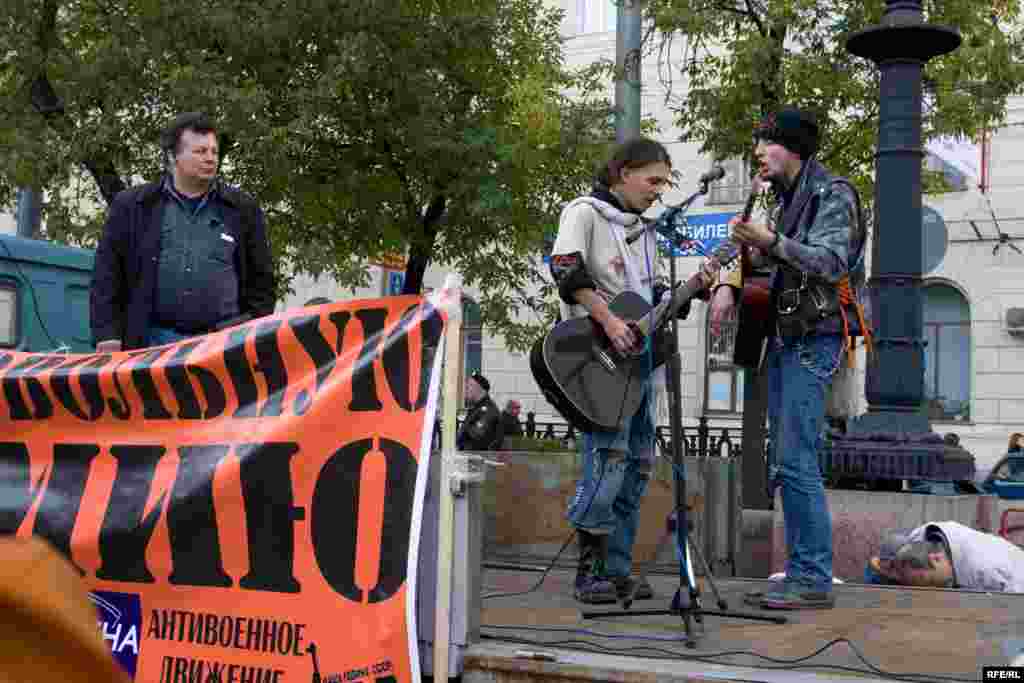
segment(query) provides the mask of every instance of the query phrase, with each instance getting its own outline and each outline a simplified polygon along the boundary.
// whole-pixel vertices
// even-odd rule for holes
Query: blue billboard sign
[[[722,213],[696,214],[673,220],[673,226],[675,230],[687,243],[674,249],[674,256],[701,256],[709,253],[731,236],[728,223],[738,212]],[[668,253],[668,240],[661,240],[663,252]]]

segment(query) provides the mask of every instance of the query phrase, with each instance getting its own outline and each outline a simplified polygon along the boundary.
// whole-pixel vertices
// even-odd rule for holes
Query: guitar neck
[[[760,193],[760,187],[755,184],[748,196],[740,217],[741,222],[747,222],[749,219],[758,196]],[[751,269],[750,260],[750,249],[747,245],[740,248],[740,257],[741,261],[740,270],[742,276],[746,277],[749,273]]]
[[[666,299],[659,303],[650,313],[636,323],[643,334],[648,335],[653,330],[657,330],[666,321],[674,317],[680,309],[684,305],[704,289],[699,271],[693,275],[684,283],[674,289],[671,299]],[[741,255],[743,250],[730,239],[714,250],[710,257],[717,259],[723,268]],[[756,187],[750,192],[740,216],[742,222],[748,221],[760,191],[760,187]]]
[[[749,221],[754,206],[762,188],[758,185],[754,185],[751,190],[746,201],[740,216],[740,222],[745,222]]]

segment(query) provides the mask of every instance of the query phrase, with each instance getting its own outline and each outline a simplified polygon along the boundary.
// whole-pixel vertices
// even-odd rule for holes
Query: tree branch
[[[422,289],[423,278],[430,261],[440,225],[440,220],[444,213],[446,206],[446,198],[439,194],[434,196],[423,215],[421,223],[422,230],[421,239],[415,240],[410,246],[410,251],[406,266],[402,294],[419,294]]]
[[[762,36],[766,35],[764,22],[761,19],[754,8],[752,0],[745,0],[745,4],[747,8],[747,14],[757,27],[758,31]]]
[[[45,0],[43,11],[43,18],[40,23],[37,40],[43,55],[43,63],[39,64],[38,72],[31,81],[29,97],[33,106],[39,114],[53,126],[62,137],[67,137],[72,124],[67,121],[64,101],[58,96],[45,71],[45,60],[51,50],[60,46],[56,33],[56,23],[59,6],[58,0]],[[118,193],[126,189],[126,185],[117,172],[116,166],[110,156],[105,154],[99,154],[81,159],[80,163],[90,173],[97,185],[105,201],[110,204]]]

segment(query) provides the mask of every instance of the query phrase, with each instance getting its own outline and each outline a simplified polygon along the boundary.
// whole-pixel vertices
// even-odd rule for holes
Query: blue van
[[[0,348],[31,352],[87,353],[93,350],[89,319],[90,285],[94,263],[94,251],[38,240],[0,234]]]

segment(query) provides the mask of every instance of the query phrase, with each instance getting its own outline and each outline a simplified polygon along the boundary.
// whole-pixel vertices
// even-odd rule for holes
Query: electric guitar
[[[589,316],[563,321],[535,343],[530,352],[530,367],[534,378],[548,402],[570,423],[585,432],[619,432],[640,408],[646,380],[653,371],[664,362],[664,352],[657,348],[651,349],[650,339],[660,327],[675,316],[681,307],[704,289],[700,274],[696,273],[685,282],[675,286],[670,297],[664,297],[653,309],[640,294],[626,291],[617,296],[608,304],[611,312],[628,324],[639,341],[635,348],[624,354],[616,350],[599,323]],[[740,247],[728,239],[709,255],[725,267],[740,255]],[[748,219],[757,195],[755,190],[749,196],[742,215]]]

